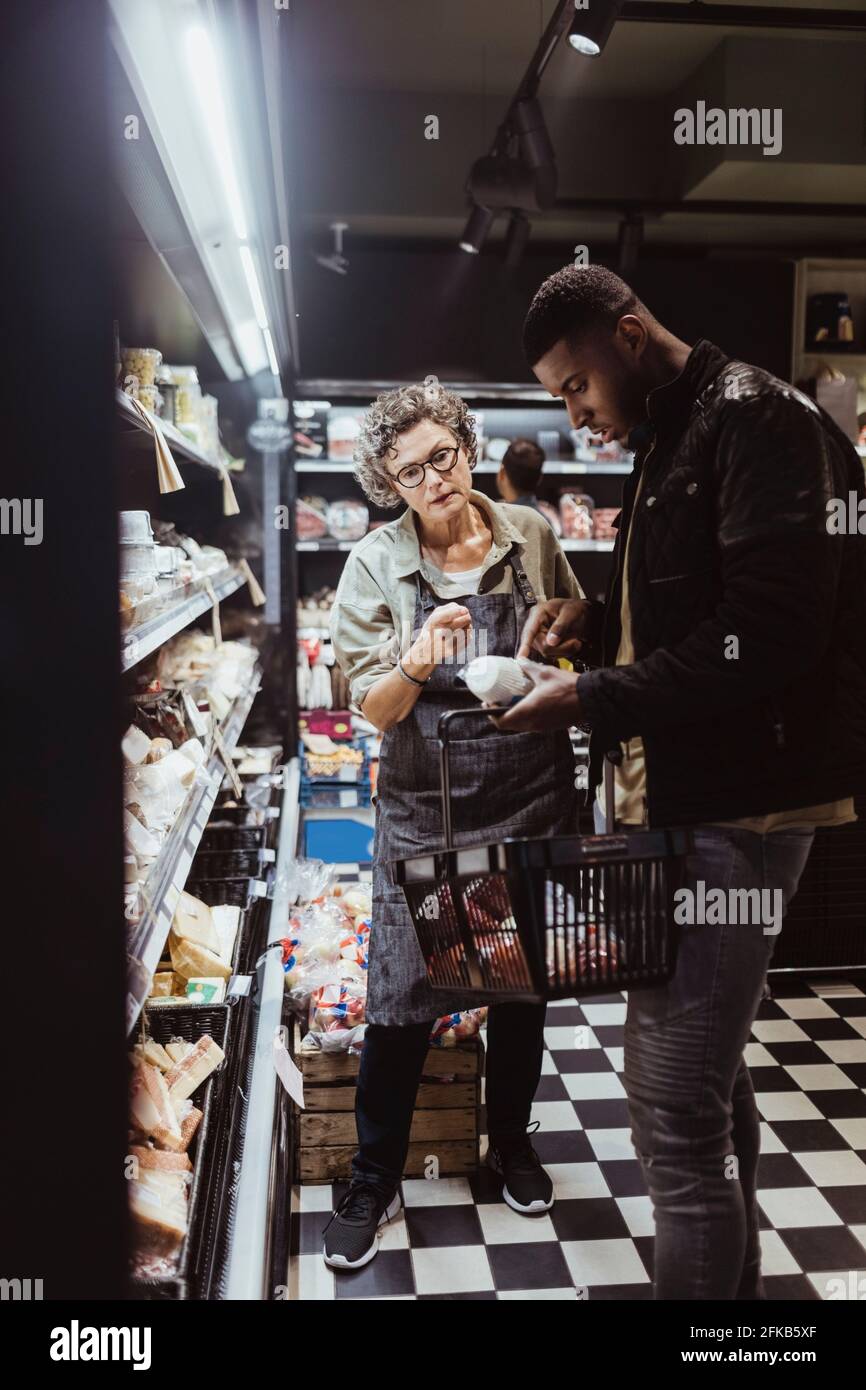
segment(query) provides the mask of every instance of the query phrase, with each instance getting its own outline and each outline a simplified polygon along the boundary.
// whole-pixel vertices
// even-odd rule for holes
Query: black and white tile
[[[576,1299],[583,1288],[591,1299],[651,1299],[654,1227],[652,1210],[632,1143],[622,1080],[625,997],[619,994],[583,1002],[563,1001],[548,1006],[543,1070],[531,1117],[541,1125],[532,1140],[554,1183],[557,1201],[551,1212],[532,1219],[518,1215],[502,1201],[499,1182],[486,1166],[470,1177],[404,1181],[404,1211],[381,1231],[379,1255],[361,1271],[340,1274],[326,1268],[321,1258],[322,1232],[344,1183],[293,1189],[294,1237],[289,1277],[292,1299]],[[758,1187],[765,1286],[770,1299],[810,1300],[841,1296],[833,1280],[862,1283],[859,1296],[866,1294],[866,993],[859,982],[773,978],[771,999],[763,1001],[746,1052],[761,1116],[762,1144]]]

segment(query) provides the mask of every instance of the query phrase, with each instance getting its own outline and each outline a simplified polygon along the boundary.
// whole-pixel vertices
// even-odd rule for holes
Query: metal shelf
[[[188,591],[179,590],[179,597],[160,612],[122,635],[121,664],[123,672],[129,670],[200,616],[213,608],[211,599],[199,580],[186,587]],[[247,581],[240,571],[230,567],[210,577],[218,603],[242,587]]]
[[[217,478],[221,477],[221,464],[204,454],[174,425],[167,421],[159,420],[160,427],[173,453],[179,455],[183,459],[205,468]],[[119,416],[123,423],[134,428],[128,432],[128,437],[138,446],[145,446],[152,438],[140,416],[131,403],[129,398],[120,388],[115,388],[115,398]]]
[[[178,899],[184,887],[205,827],[209,819],[225,774],[224,764],[215,749],[207,764],[207,781],[191,792],[150,871],[143,887],[144,909],[140,920],[130,934],[127,950],[128,962],[128,978],[126,1002],[127,1033],[133,1028],[150,989],[151,981],[166,944]],[[261,683],[261,669],[255,668],[247,691],[238,697],[222,725],[222,734],[226,749],[230,752],[237,744]]]
[[[523,402],[533,402],[560,411],[564,409],[562,403],[554,400],[548,391],[539,386],[528,383],[494,383],[443,381],[442,385],[469,400],[482,399]],[[295,400],[309,399],[324,400],[334,397],[372,399],[379,394],[405,384],[418,384],[413,382],[400,383],[392,379],[385,381],[363,380],[315,379],[301,379],[296,382]]]
[[[275,1295],[268,1287],[276,1233],[271,1230],[270,1218],[276,1182],[290,1182],[289,1172],[279,1173],[280,1155],[276,1121],[280,1082],[274,1064],[273,1042],[281,1023],[285,987],[280,948],[267,950],[260,965],[260,984],[253,1064],[245,1131],[251,1142],[244,1144],[228,1263],[227,1300],[268,1301]],[[274,893],[266,941],[278,941],[284,932],[291,904],[285,887],[288,868],[296,856],[299,825],[300,762],[294,757],[285,768]],[[279,1282],[287,1281],[287,1270],[283,1271]]]

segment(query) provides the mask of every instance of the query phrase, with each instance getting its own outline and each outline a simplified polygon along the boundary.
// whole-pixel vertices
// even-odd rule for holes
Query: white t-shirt
[[[431,584],[438,595],[451,601],[462,596],[477,593],[484,564],[465,571],[444,571],[433,565],[429,560],[424,560]]]

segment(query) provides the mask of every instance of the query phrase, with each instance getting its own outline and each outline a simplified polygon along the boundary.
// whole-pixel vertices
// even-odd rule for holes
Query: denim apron
[[[373,863],[373,896],[366,1015],[368,1022],[393,1026],[424,1022],[471,1005],[429,988],[423,959],[402,890],[391,882],[388,861],[438,850],[444,846],[437,727],[442,712],[478,708],[478,700],[454,679],[464,663],[456,661],[437,665],[409,715],[384,733],[380,752]],[[550,733],[502,733],[489,720],[456,721],[449,739],[454,842],[459,846],[499,841],[515,837],[539,837],[576,832],[577,814],[574,759],[567,729]],[[514,656],[528,609],[537,601],[515,546],[507,558],[512,570],[511,593],[466,595],[458,601],[470,611],[474,636],[486,635],[486,654]],[[435,596],[419,573],[413,629],[417,633],[435,607],[449,601]]]

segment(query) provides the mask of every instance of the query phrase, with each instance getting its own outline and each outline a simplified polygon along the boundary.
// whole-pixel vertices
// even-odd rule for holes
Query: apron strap
[[[508,560],[512,567],[514,578],[525,606],[530,607],[537,603],[537,597],[523,567],[521,559],[515,543],[514,549],[509,553]]]
[[[533,588],[523,567],[519,552],[515,543],[507,558],[513,572],[513,578],[525,606],[529,607],[535,605],[538,600]],[[419,568],[416,572],[416,584],[417,596],[425,613],[435,607],[435,597],[430,587],[424,579]]]

